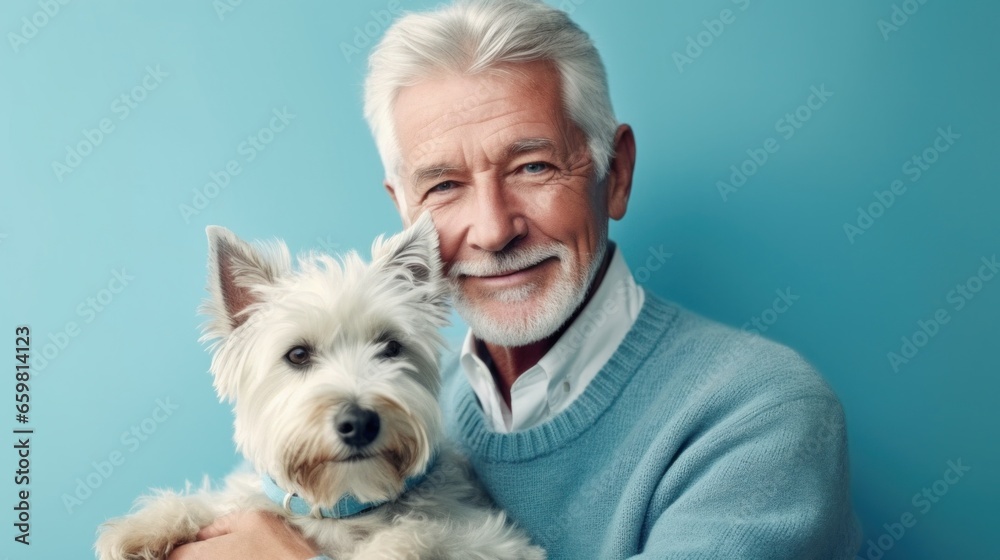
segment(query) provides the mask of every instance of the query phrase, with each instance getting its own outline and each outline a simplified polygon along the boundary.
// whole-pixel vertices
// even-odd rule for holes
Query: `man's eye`
[[[310,360],[311,354],[308,348],[301,346],[296,346],[288,351],[285,356],[286,361],[295,366],[303,366],[308,364]]]
[[[450,190],[454,187],[454,183],[451,181],[446,181],[435,185],[428,190],[428,193],[441,192]]]
[[[387,359],[396,357],[402,352],[402,345],[397,341],[391,339],[385,342],[385,346],[377,356],[381,359]]]
[[[534,162],[523,165],[522,168],[526,173],[532,174],[536,174],[541,173],[549,169],[548,163],[540,162]]]

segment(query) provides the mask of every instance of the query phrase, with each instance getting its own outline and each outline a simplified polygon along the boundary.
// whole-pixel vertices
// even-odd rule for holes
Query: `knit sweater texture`
[[[527,430],[505,434],[492,431],[456,358],[446,361],[441,402],[449,435],[468,456],[477,474],[500,508],[547,550],[551,559],[852,559],[860,546],[860,534],[850,501],[847,445],[844,412],[834,392],[808,363],[790,349],[761,337],[715,323],[648,293],[641,312],[619,347],[578,399],[551,420]]]

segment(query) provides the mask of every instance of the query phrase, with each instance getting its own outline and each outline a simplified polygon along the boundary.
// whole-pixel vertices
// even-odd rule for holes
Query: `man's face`
[[[519,346],[543,339],[557,330],[579,306],[604,254],[607,239],[608,195],[605,181],[598,181],[583,132],[564,115],[557,70],[550,63],[538,62],[513,65],[503,75],[443,76],[403,89],[398,96],[394,114],[401,153],[398,185],[386,185],[409,224],[423,211],[430,211],[439,234],[442,257],[458,310],[480,340],[504,346]]]

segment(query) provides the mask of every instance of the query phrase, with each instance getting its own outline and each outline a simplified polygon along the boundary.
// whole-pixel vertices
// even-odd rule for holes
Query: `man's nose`
[[[498,184],[478,185],[474,210],[469,217],[471,221],[469,229],[468,242],[472,248],[483,251],[496,252],[503,250],[515,240],[527,234],[527,224],[517,205],[508,194],[503,192],[503,186]]]

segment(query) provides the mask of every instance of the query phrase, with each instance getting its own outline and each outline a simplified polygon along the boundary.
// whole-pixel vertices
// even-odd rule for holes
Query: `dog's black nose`
[[[376,439],[380,428],[380,418],[376,412],[369,410],[363,409],[355,405],[350,405],[342,410],[335,418],[335,427],[339,436],[345,444],[357,448],[364,447]]]

